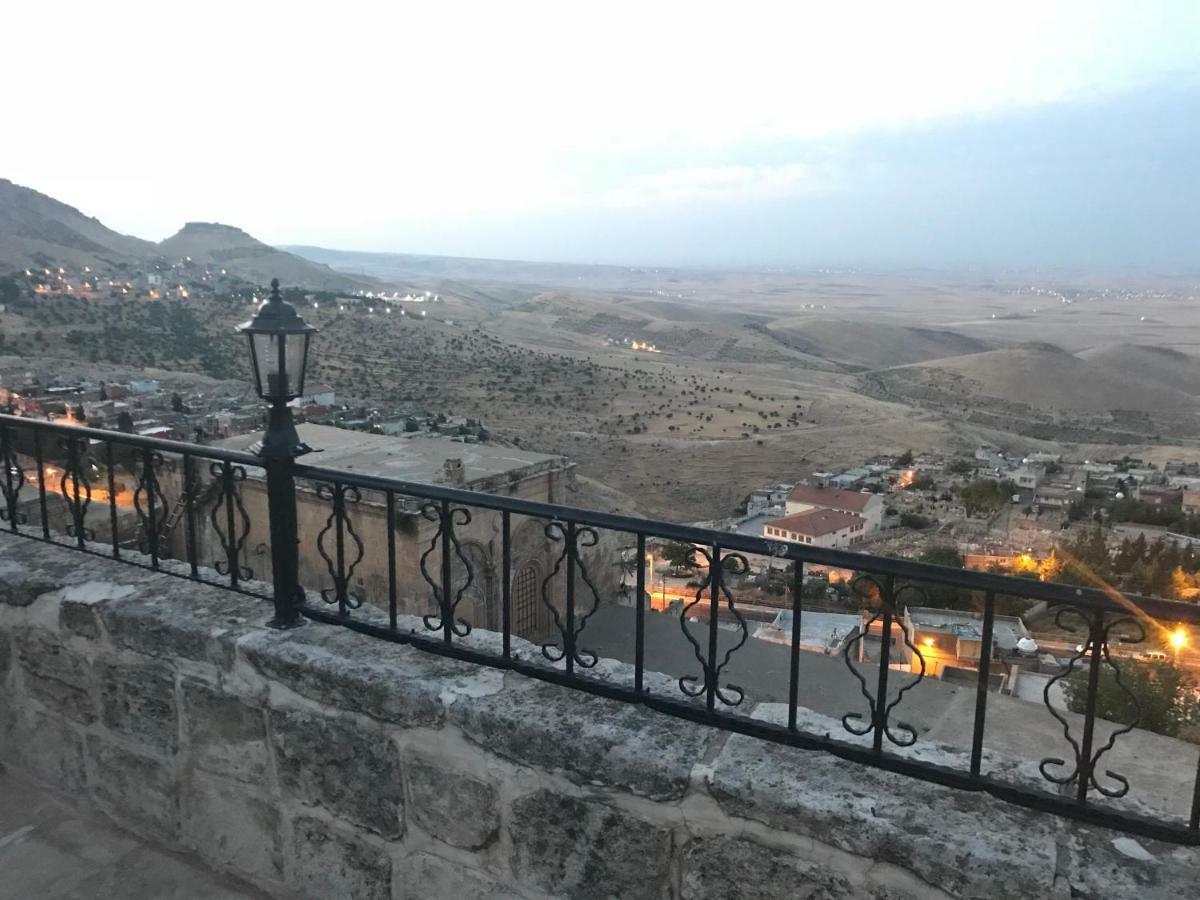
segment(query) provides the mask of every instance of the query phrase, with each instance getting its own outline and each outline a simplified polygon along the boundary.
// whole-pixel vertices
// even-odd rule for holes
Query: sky
[[[409,3],[209,2],[201,4],[105,2],[8,5],[0,67],[5,109],[0,132],[0,175],[68,202],[120,231],[157,241],[192,219],[237,225],[268,242],[364,250],[586,262],[736,265],[1055,266],[1200,270],[1200,2],[814,3]]]

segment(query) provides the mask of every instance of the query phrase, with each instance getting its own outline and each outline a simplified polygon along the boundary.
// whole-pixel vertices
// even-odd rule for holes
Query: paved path
[[[190,858],[158,848],[124,831],[95,814],[83,814],[68,806],[61,797],[0,769],[0,900],[94,900],[101,897],[129,900],[265,900],[266,895],[231,878],[211,871]]]

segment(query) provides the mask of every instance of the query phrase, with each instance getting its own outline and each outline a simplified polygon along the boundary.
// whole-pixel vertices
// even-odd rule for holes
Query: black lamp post
[[[237,327],[238,332],[247,335],[257,392],[269,405],[267,429],[262,439],[249,449],[263,461],[266,477],[271,538],[275,616],[269,624],[277,628],[291,628],[303,623],[297,605],[302,599],[298,576],[298,531],[294,474],[294,460],[312,449],[301,441],[297,432],[289,402],[303,393],[310,338],[317,330],[306,323],[293,306],[282,300],[278,279],[272,279],[270,298],[249,321]]]
[[[312,450],[299,439],[288,403],[303,393],[310,338],[317,330],[305,322],[292,305],[282,300],[278,279],[272,279],[270,299],[261,306],[253,318],[237,327],[238,332],[247,336],[257,392],[270,406],[267,430],[262,440],[251,447],[252,452],[264,459],[281,458],[293,459]]]

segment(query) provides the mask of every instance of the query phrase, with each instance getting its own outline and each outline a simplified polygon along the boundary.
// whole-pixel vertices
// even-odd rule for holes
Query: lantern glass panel
[[[291,388],[292,377],[288,335],[273,333],[253,333],[251,340],[259,392],[264,399],[277,401],[291,399],[295,394]]]

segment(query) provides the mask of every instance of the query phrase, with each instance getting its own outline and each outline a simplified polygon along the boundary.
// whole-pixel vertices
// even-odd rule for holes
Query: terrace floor
[[[100,816],[75,810],[59,795],[0,768],[0,900],[90,900],[102,897],[145,900],[265,900],[267,895],[232,878],[209,869],[194,859],[159,848],[121,829]]]

